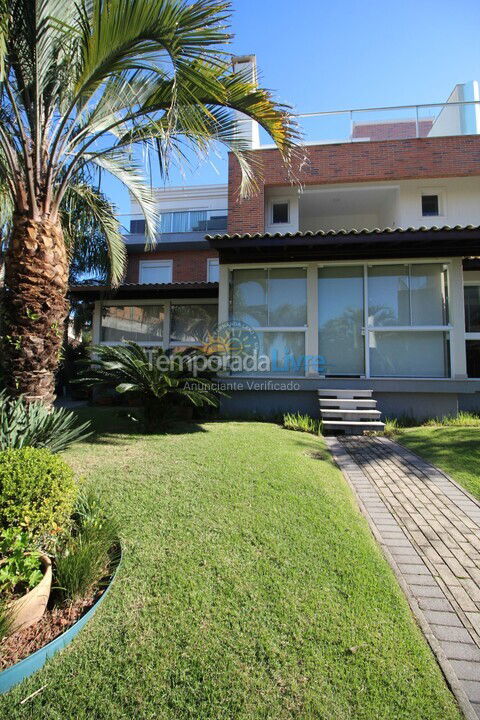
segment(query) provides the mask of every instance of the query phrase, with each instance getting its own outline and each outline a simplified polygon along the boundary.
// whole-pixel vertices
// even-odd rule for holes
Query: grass
[[[315,435],[322,434],[322,425],[321,420],[315,419],[308,415],[303,415],[299,413],[294,414],[290,413],[286,413],[283,417],[283,426],[287,429],[302,432],[310,433]]]
[[[344,480],[325,450],[323,439],[265,423],[218,422],[197,426],[178,425],[170,434],[158,436],[125,435],[108,408],[96,411],[96,430],[115,427],[116,434],[101,434],[93,441],[73,446],[65,456],[103,497],[120,521],[124,556],[114,587],[95,617],[68,649],[52,660],[44,670],[0,700],[2,720],[37,717],[47,720],[132,720],[373,720],[460,720],[460,714],[429,649],[386,562],[374,542]],[[42,692],[21,706],[19,701],[46,684]]]
[[[403,430],[395,439],[399,442],[450,474],[455,480],[480,500],[480,437],[479,428],[474,426],[457,425],[453,422],[442,426],[425,426]]]

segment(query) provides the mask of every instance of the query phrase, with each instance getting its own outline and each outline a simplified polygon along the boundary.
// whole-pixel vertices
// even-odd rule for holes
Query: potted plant
[[[51,561],[47,555],[43,554],[33,546],[31,537],[28,533],[17,528],[9,528],[0,532],[0,594],[8,599],[9,631],[14,632],[19,629],[24,629],[38,622],[44,613],[50,596],[52,577]]]

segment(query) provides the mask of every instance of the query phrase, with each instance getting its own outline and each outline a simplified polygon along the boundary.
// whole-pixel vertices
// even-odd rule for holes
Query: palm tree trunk
[[[50,406],[55,398],[55,371],[58,364],[62,343],[63,325],[67,312],[68,260],[61,226],[46,219],[37,221],[15,214],[11,239],[6,258],[5,282],[6,286],[4,344],[7,389],[14,395],[23,395],[27,402],[40,401]]]

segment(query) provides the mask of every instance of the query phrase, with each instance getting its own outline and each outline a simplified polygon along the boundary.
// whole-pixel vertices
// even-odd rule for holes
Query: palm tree
[[[11,392],[49,404],[54,400],[54,375],[62,339],[62,324],[67,312],[68,250],[60,218],[67,195],[86,193],[84,178],[86,173],[96,178],[98,171],[110,173],[126,185],[145,215],[147,236],[153,243],[156,223],[155,202],[143,171],[154,155],[164,175],[173,159],[189,157],[192,150],[203,156],[214,141],[222,143],[237,155],[243,174],[242,192],[248,192],[254,182],[254,158],[236,129],[235,110],[259,122],[270,135],[287,161],[297,133],[285,107],[275,104],[267,91],[255,87],[244,74],[232,72],[224,49],[228,39],[229,3],[209,0],[0,0],[0,181],[6,186],[0,202],[13,207],[12,224],[6,256],[4,342],[7,381]]]

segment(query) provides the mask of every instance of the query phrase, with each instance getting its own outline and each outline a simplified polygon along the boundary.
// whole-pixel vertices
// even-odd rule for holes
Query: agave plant
[[[134,393],[140,397],[146,428],[149,432],[158,428],[164,421],[175,402],[184,401],[195,407],[209,406],[214,407],[218,406],[218,397],[224,393],[219,392],[213,379],[204,375],[200,377],[194,375],[190,369],[197,351],[178,354],[166,352],[162,349],[147,350],[133,342],[128,342],[123,345],[115,346],[98,346],[93,348],[93,363],[81,375],[78,381],[92,387],[101,385],[114,386],[118,393]]]
[[[156,221],[154,197],[144,177],[144,169],[156,160],[164,177],[173,158],[188,158],[193,149],[203,157],[212,143],[222,143],[237,156],[243,173],[242,191],[247,192],[254,182],[253,157],[235,122],[236,111],[260,122],[287,160],[296,138],[296,129],[285,107],[275,104],[267,91],[258,88],[241,73],[233,73],[224,47],[229,40],[229,4],[220,0],[57,0],[0,0],[0,184],[0,222],[6,206],[11,207],[12,228],[6,256],[5,349],[9,392],[50,405],[54,397],[54,376],[61,344],[61,328],[67,312],[68,253],[61,221],[62,206],[68,194],[89,194],[83,182],[86,173],[97,179],[100,172],[111,174],[126,186],[145,214],[147,238],[154,240]]]
[[[48,410],[42,403],[34,403],[26,404],[22,397],[10,399],[4,390],[0,395],[0,451],[12,448],[32,447],[41,448],[46,448],[55,453],[63,451],[73,443],[85,439],[91,435],[89,422],[80,424],[73,413],[65,409]]]

